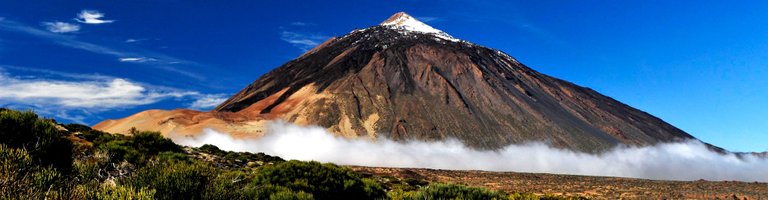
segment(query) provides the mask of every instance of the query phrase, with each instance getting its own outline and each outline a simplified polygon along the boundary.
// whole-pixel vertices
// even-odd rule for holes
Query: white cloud
[[[128,62],[139,63],[148,62],[157,61],[157,59],[145,57],[127,57],[123,58],[119,58],[119,61],[124,62]]]
[[[197,147],[204,144],[212,144],[226,150],[237,151],[262,152],[288,159],[311,160],[348,165],[391,167],[406,167],[469,170],[505,171],[627,177],[668,180],[696,180],[700,179],[715,180],[768,181],[768,159],[747,155],[740,158],[733,154],[721,154],[711,151],[699,141],[690,141],[679,143],[669,143],[643,147],[618,147],[600,154],[591,154],[554,148],[542,143],[533,143],[513,145],[494,151],[473,150],[456,140],[437,141],[433,142],[413,141],[398,142],[381,138],[375,141],[368,139],[350,139],[334,136],[327,132],[325,128],[313,126],[303,127],[281,122],[269,124],[268,134],[260,138],[244,139],[234,139],[231,135],[208,130],[195,137],[171,137],[176,143]]]
[[[133,107],[135,106],[155,103],[159,101],[171,98],[177,98],[200,95],[196,92],[180,91],[151,88],[146,85],[119,78],[115,78],[99,80],[66,80],[25,79],[7,76],[6,74],[0,74],[0,102],[38,106],[45,105],[64,109],[68,108],[105,109]]]
[[[211,95],[200,92],[138,82],[122,78],[96,74],[88,74],[72,73],[27,67],[0,65],[0,107],[4,107],[21,110],[31,109],[43,116],[84,124],[96,122],[104,119],[99,114],[104,112],[134,108],[140,106],[152,105],[161,102],[174,102],[180,105],[187,105],[196,104],[203,107],[207,101],[209,105],[218,98],[225,98],[222,94]],[[11,71],[19,74],[11,75]]]
[[[102,13],[98,11],[94,10],[82,10],[79,14],[78,12],[77,18],[75,18],[76,21],[87,24],[98,24],[111,23],[115,21],[116,20],[106,20],[102,19],[105,15]]]
[[[304,51],[307,51],[321,43],[331,37],[319,34],[305,33],[300,33],[288,31],[282,31],[281,34],[281,39]]]
[[[58,22],[45,22],[41,23],[51,32],[58,33],[63,33],[76,32],[80,30],[80,26],[76,24],[73,24],[64,22],[60,22],[56,21]]]
[[[190,108],[193,109],[200,110],[204,110],[213,108],[217,106],[228,99],[225,95],[221,94],[217,94],[215,95],[203,95],[199,97],[198,98],[198,99],[191,103]]]

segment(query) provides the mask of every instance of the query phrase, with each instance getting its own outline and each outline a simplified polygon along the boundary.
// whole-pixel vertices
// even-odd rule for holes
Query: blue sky
[[[18,1],[0,0],[0,106],[33,110],[60,121],[93,124],[105,119],[123,117],[142,110],[184,108],[207,109],[246,86],[266,72],[299,55],[305,50],[329,37],[343,35],[354,29],[376,25],[397,11],[405,11],[427,23],[456,37],[504,51],[536,70],[591,88],[656,116],[707,142],[736,151],[768,151],[768,44],[768,3],[756,1],[470,1],[463,0],[447,1],[231,1],[227,4],[199,1]]]

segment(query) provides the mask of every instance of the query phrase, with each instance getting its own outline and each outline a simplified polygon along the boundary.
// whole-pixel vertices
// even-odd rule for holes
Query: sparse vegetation
[[[156,192],[154,196],[157,199],[202,199],[206,189],[209,184],[219,173],[219,171],[203,163],[195,162],[190,163],[173,160],[165,160],[159,159],[155,163],[142,168],[137,171],[130,176],[120,180],[118,184],[129,186],[135,188],[153,188]]]
[[[498,191],[494,191],[482,188],[470,187],[465,186],[461,185],[451,184],[441,184],[433,184],[426,187],[422,188],[414,193],[411,199],[480,199],[497,200],[506,199],[507,195],[503,193]]]
[[[326,163],[295,161],[285,161],[281,158],[260,153],[252,153],[224,151],[213,145],[207,145],[197,148],[181,147],[158,133],[132,130],[129,135],[108,134],[79,124],[58,125],[52,120],[42,119],[32,112],[22,112],[0,108],[0,199],[103,199],[110,200],[135,199],[139,200],[162,199],[377,199],[537,199],[535,195],[508,194],[498,191],[452,184],[431,184],[423,180],[408,178],[381,177],[357,173],[346,167]]]
[[[63,135],[52,120],[39,119],[37,115],[30,111],[21,112],[12,110],[5,109],[0,111],[0,144],[6,145],[6,147],[24,149],[29,155],[31,162],[44,167],[51,166],[60,171],[70,171],[72,164],[72,146],[71,142],[63,137]]]
[[[264,163],[277,163],[285,161],[279,157],[267,155],[263,153],[258,153],[240,152],[224,151],[213,145],[207,144],[197,148],[201,152],[217,156],[225,160],[231,164],[246,164],[249,162],[254,161]]]
[[[340,167],[333,164],[323,164],[315,162],[289,161],[274,165],[264,167],[257,172],[253,184],[256,185],[272,185],[285,187],[291,191],[297,191],[311,194],[316,199],[372,199],[384,197],[384,192],[382,187],[376,181],[365,181],[357,174],[346,168]]]
[[[55,181],[60,178],[61,174],[51,167],[44,167],[34,163],[32,158],[28,152],[22,148],[10,148],[5,145],[0,145],[0,199],[39,199],[43,198],[46,190],[54,185]]]

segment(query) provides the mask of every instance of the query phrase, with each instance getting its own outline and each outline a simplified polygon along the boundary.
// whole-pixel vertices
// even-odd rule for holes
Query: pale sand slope
[[[319,107],[324,107],[330,104],[345,104],[334,95],[323,92],[318,93],[314,85],[310,84],[299,90],[273,108],[271,112],[262,114],[261,110],[275,102],[278,97],[284,93],[287,88],[251,105],[247,108],[237,112],[219,112],[213,111],[205,112],[186,109],[164,110],[148,110],[140,112],[122,119],[108,120],[103,121],[93,126],[94,129],[112,133],[128,134],[131,128],[144,131],[155,131],[160,132],[165,136],[193,136],[201,133],[204,129],[209,128],[220,132],[227,133],[239,138],[248,137],[258,137],[265,134],[269,123],[276,120],[282,120],[301,125],[319,125],[310,118],[321,118],[328,113],[314,111]],[[375,113],[366,118],[362,130],[354,130],[349,127],[353,113],[341,113],[339,122],[329,123],[334,125],[325,127],[330,132],[352,138],[360,136],[375,138],[376,126],[379,117]],[[319,113],[319,116],[308,116],[303,113]]]

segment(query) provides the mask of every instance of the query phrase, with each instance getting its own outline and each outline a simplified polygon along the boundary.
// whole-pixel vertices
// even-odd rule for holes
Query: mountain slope
[[[506,145],[531,141],[545,141],[555,146],[591,152],[603,150],[619,144],[644,145],[694,138],[688,134],[653,116],[586,88],[534,71],[503,52],[460,40],[425,24],[404,13],[398,13],[378,26],[357,30],[338,38],[332,38],[301,56],[264,75],[210,112],[174,111],[152,111],[164,112],[160,118],[141,113],[121,120],[102,122],[94,127],[107,131],[120,132],[127,127],[133,126],[170,133],[195,134],[184,127],[205,127],[207,122],[216,121],[215,129],[242,135],[260,135],[263,122],[280,119],[299,124],[324,126],[332,132],[349,137],[385,137],[395,139],[439,140],[455,138],[472,147],[483,149],[496,149]]]

